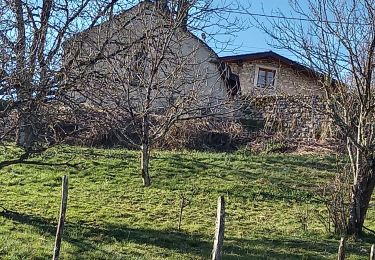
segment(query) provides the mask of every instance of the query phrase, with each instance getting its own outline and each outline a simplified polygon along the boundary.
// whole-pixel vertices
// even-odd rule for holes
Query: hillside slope
[[[69,175],[69,197],[66,226],[62,246],[61,259],[208,259],[212,249],[217,197],[222,194],[226,197],[227,213],[224,248],[224,259],[310,259],[335,258],[338,246],[338,238],[327,233],[318,216],[325,216],[325,207],[313,196],[317,188],[330,179],[336,171],[335,156],[281,154],[261,155],[191,152],[159,152],[152,155],[151,169],[153,185],[143,189],[138,171],[138,154],[132,151],[92,149],[73,147],[60,147],[32,160],[43,161],[44,165],[13,165],[0,170],[0,206],[9,211],[3,212],[0,207],[0,259],[47,259],[51,257],[60,202],[61,176],[65,174]],[[368,259],[370,244],[375,242],[375,238],[369,236],[362,240],[348,243],[349,259]],[[177,231],[180,202],[182,193],[191,203],[183,210],[182,231]],[[371,208],[366,226],[374,228],[375,214]],[[70,166],[55,165],[69,161]]]

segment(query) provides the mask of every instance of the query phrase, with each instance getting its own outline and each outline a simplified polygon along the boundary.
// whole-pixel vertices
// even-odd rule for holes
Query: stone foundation
[[[323,139],[333,137],[332,125],[329,118],[325,113],[325,102],[319,96],[266,96],[255,98],[249,101],[245,101],[241,112],[240,119],[245,126],[252,131],[263,131],[267,133],[280,133],[289,138],[304,139]]]

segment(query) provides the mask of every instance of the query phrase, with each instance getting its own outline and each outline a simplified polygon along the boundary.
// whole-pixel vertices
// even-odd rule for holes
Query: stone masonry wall
[[[289,138],[304,139],[322,139],[332,137],[332,127],[328,116],[324,114],[325,109],[325,105],[323,100],[317,96],[268,96],[266,97],[259,97],[245,102],[241,117],[241,121],[246,125],[256,131],[262,130],[268,133],[281,133]]]

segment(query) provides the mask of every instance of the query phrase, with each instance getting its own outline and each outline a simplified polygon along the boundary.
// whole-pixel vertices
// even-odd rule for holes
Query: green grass
[[[217,197],[223,193],[226,200],[226,224],[224,250],[224,259],[335,259],[338,246],[338,238],[327,233],[317,215],[325,210],[314,195],[318,186],[330,180],[335,174],[335,156],[277,154],[257,155],[193,152],[154,152],[151,167],[153,185],[143,189],[138,171],[138,153],[124,150],[109,150],[63,147],[54,149],[34,159],[51,165],[13,165],[0,170],[0,206],[12,211],[0,213],[0,259],[51,259],[60,201],[61,177],[65,174],[69,174],[69,202],[61,255],[61,259],[209,259],[212,247],[215,222]],[[348,259],[368,259],[370,244],[375,242],[375,237],[368,236],[361,240],[348,242]],[[181,231],[177,231],[180,197],[184,193],[192,202],[184,210]],[[366,226],[374,228],[375,214],[371,208]],[[11,158],[17,151],[1,151],[0,159]],[[302,229],[301,215],[307,215],[307,230]],[[53,165],[67,161],[78,166],[74,167]]]

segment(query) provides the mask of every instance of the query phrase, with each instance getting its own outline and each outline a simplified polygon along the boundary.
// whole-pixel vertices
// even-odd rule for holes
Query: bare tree
[[[69,53],[81,50],[70,76],[74,78],[81,78],[81,84],[77,84],[71,94],[73,100],[79,101],[77,110],[81,115],[100,114],[100,116],[92,115],[100,120],[96,127],[108,127],[117,135],[118,139],[125,141],[141,151],[141,172],[144,186],[149,186],[151,182],[149,171],[150,151],[153,144],[163,138],[172,126],[181,121],[217,116],[223,117],[234,112],[228,94],[237,83],[231,79],[229,69],[221,63],[214,51],[204,42],[188,31],[204,27],[203,12],[208,17],[222,12],[222,10],[210,8],[208,2],[189,1],[166,2],[154,2],[143,2],[121,14],[117,17],[79,35],[69,41],[66,46],[67,59],[69,60]],[[93,57],[101,58],[96,63],[87,63]]]
[[[289,50],[300,58],[302,62],[316,70],[321,76],[321,83],[325,90],[325,97],[327,101],[327,112],[339,131],[345,138],[350,161],[353,180],[351,188],[351,199],[348,220],[347,233],[357,235],[361,233],[371,197],[375,186],[375,159],[374,155],[375,141],[375,112],[374,83],[375,17],[375,1],[371,0],[348,1],[330,0],[307,0],[308,9],[295,0],[291,0],[290,3],[296,15],[294,18],[287,17],[281,12],[277,15],[281,18],[270,19],[268,25],[262,23],[258,19],[257,24],[273,38],[273,44],[277,47]]]
[[[93,1],[89,0],[78,1],[52,0],[28,0],[24,1],[18,0],[0,1],[0,99],[2,104],[0,108],[0,121],[3,128],[0,134],[0,140],[13,138],[12,133],[16,132],[16,143],[25,150],[24,159],[34,152],[41,151],[56,142],[57,119],[65,116],[57,97],[59,92],[64,91],[63,76],[69,68],[68,64],[61,69],[61,60],[63,53],[62,43],[74,34],[84,29],[93,27],[102,20],[113,15],[124,3],[118,0]],[[52,98],[56,102],[51,102]]]

